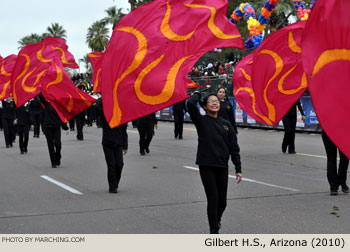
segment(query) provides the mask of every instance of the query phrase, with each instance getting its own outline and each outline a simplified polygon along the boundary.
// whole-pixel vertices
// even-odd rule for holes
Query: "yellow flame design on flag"
[[[224,33],[215,23],[216,9],[213,7],[203,5],[195,4],[185,4],[185,6],[192,8],[205,8],[210,10],[211,12],[211,16],[209,20],[208,21],[208,27],[215,36],[220,39],[232,39],[240,37],[240,35],[229,35]]]
[[[113,105],[114,103],[112,116],[109,124],[112,128],[117,126],[120,122],[122,115],[122,113],[119,104],[117,95],[117,91],[118,87],[122,80],[136,69],[137,69],[145,57],[148,48],[147,41],[146,37],[139,31],[136,29],[132,27],[122,27],[117,29],[117,31],[120,31],[129,33],[135,36],[138,41],[138,48],[135,56],[134,59],[129,67],[122,74],[116,81],[113,90]]]
[[[195,31],[193,31],[190,33],[186,35],[180,35],[175,33],[171,28],[169,22],[171,14],[171,7],[168,1],[167,3],[167,11],[165,15],[160,28],[163,35],[170,40],[175,41],[184,41],[190,38],[191,38]]]
[[[270,119],[263,115],[260,115],[256,110],[255,103],[256,105],[256,99],[254,91],[251,88],[247,87],[241,87],[236,91],[235,95],[237,95],[239,92],[244,91],[248,92],[252,99],[252,108],[254,113],[265,121],[267,124],[272,125],[272,123]]]
[[[316,74],[326,65],[335,61],[350,61],[350,50],[348,49],[330,49],[332,50],[327,50],[322,53],[319,57],[314,67],[313,74],[312,72],[312,77]]]
[[[74,101],[72,97],[69,93],[66,92],[66,93],[69,97],[69,101],[66,107],[67,111],[70,112],[71,112],[74,106]]]
[[[49,82],[46,87],[46,92],[50,86],[58,84],[62,82],[63,78],[63,73],[60,67],[55,64],[56,70],[57,71],[56,80]]]

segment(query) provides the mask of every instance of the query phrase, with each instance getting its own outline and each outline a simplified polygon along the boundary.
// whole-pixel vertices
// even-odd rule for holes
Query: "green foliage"
[[[92,71],[92,67],[89,59],[87,55],[84,55],[83,58],[79,59],[79,62],[83,63],[86,70],[86,72],[87,72],[91,73]]]
[[[104,11],[107,13],[107,17],[103,18],[102,21],[103,23],[107,24],[111,24],[113,28],[113,31],[116,24],[127,14],[123,13],[123,8],[118,8],[115,6],[113,6]]]
[[[148,3],[154,1],[152,0],[128,0],[129,3],[131,7],[131,10],[133,10],[137,7],[143,4]]]
[[[64,26],[59,25],[59,23],[52,23],[51,26],[48,26],[46,32],[45,32],[41,35],[34,33],[31,34],[21,38],[18,42],[19,46],[18,49],[20,49],[27,45],[32,44],[39,42],[43,39],[50,36],[53,37],[59,37],[65,40],[66,40],[67,36],[66,35],[66,30],[62,27]]]
[[[31,34],[21,38],[18,42],[19,46],[18,49],[20,49],[27,45],[32,44],[39,42],[43,39],[41,35],[34,33]]]
[[[89,48],[93,51],[97,51],[102,52],[104,51],[109,41],[108,29],[103,21],[99,20],[101,21],[96,21],[88,28],[88,32],[86,36],[86,44],[87,42]]]
[[[339,213],[338,215],[339,207],[335,206],[334,205],[332,209],[333,211],[329,214],[334,215],[338,218],[340,217]]]
[[[51,37],[59,37],[65,40],[65,42],[67,37],[66,33],[66,30],[62,27],[64,26],[59,25],[59,23],[52,23],[51,26],[47,27],[47,28],[46,32],[42,34],[42,37],[45,38],[50,36]]]

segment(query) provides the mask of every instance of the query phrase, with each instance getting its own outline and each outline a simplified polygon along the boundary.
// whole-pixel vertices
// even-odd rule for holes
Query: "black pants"
[[[94,108],[91,107],[87,108],[87,122],[86,120],[87,126],[91,127],[93,122],[93,109]],[[85,117],[82,119],[85,120]]]
[[[341,185],[345,185],[346,183],[347,177],[347,173],[349,162],[349,160],[337,147],[329,138],[323,131],[322,134],[322,138],[325,148],[327,156],[327,177],[330,187],[331,190],[337,191],[340,184]],[[339,168],[337,171],[337,151],[339,151],[340,160],[339,164]]]
[[[51,165],[58,165],[60,164],[61,156],[61,128],[59,127],[45,127],[45,134],[47,142],[49,153],[50,157]]]
[[[183,136],[183,129],[184,117],[184,113],[182,112],[175,112],[173,113],[174,119],[174,130],[175,138],[178,138],[176,137],[182,138]]]
[[[18,128],[17,128],[19,136],[19,143],[20,151],[23,152],[27,152],[27,149],[29,137],[29,133],[30,125],[18,125]]]
[[[42,115],[41,111],[39,112],[34,112],[32,113],[34,129],[34,137],[38,137],[40,136],[40,132],[41,116]]]
[[[146,124],[142,124],[138,123],[138,130],[140,138],[139,143],[140,148],[140,152],[144,152],[145,150],[149,148],[150,143],[153,137],[154,131],[154,124],[152,123]]]
[[[75,128],[75,118],[71,118],[73,119],[69,120],[69,126],[70,130],[74,130]]]
[[[0,130],[3,130],[2,119],[2,108],[0,108]]]
[[[227,196],[228,178],[228,168],[217,167],[205,166],[199,166],[201,179],[204,187],[207,199],[207,212],[210,230],[210,232],[218,231],[219,227],[217,224],[221,222],[221,218],[226,207]]]
[[[285,132],[282,144],[282,149],[286,150],[288,146],[288,152],[291,153],[295,152],[295,133],[297,118],[295,117],[283,117],[282,119],[284,127]]]
[[[122,146],[115,146],[117,147],[107,145],[103,145],[103,149],[108,170],[107,171],[107,175],[109,187],[109,191],[110,190],[118,189],[119,184],[123,167],[124,163],[123,162],[123,153]]]
[[[2,122],[4,131],[4,135],[5,141],[6,146],[8,146],[12,145],[12,143],[15,137],[15,131],[13,123],[14,120],[12,119],[2,118]]]
[[[78,140],[82,140],[84,139],[83,134],[83,130],[84,122],[85,118],[80,116],[78,116],[74,119],[76,120],[77,132],[77,138]]]

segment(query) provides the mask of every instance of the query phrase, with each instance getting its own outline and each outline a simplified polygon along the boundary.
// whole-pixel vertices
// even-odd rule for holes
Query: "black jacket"
[[[17,125],[22,126],[30,125],[32,124],[32,120],[31,113],[29,106],[27,106],[23,105],[19,107],[16,112],[17,116]]]
[[[297,115],[297,111],[296,107],[298,107],[300,112],[302,116],[304,116],[304,112],[300,102],[300,100],[298,100],[290,109],[286,114],[285,117],[295,117],[296,119]]]
[[[2,102],[3,109],[2,112],[2,118],[7,119],[14,120],[15,118],[15,103],[13,102],[14,101],[8,102],[4,100]]]
[[[43,108],[41,104],[40,99],[39,100],[36,96],[32,101],[31,100],[29,105],[32,112],[37,113],[42,112],[43,110]]]
[[[127,124],[124,124],[114,128],[111,128],[105,118],[103,111],[102,99],[100,98],[96,101],[95,106],[95,108],[98,115],[100,116],[102,123],[103,136],[102,137],[102,144],[105,145],[116,147],[117,146],[122,146],[124,150],[128,150],[128,141],[127,128]]]
[[[137,120],[138,125],[144,125],[153,124],[157,124],[157,119],[155,115],[155,113],[152,113],[147,115],[143,117],[142,117]]]
[[[197,107],[197,103],[200,98],[200,94],[196,93],[187,101],[188,111],[192,120],[196,127],[198,136],[198,145],[196,163],[198,165],[203,165],[228,168],[228,164],[229,156],[231,156],[232,161],[235,166],[236,173],[241,173],[240,149],[237,142],[236,132],[234,130],[232,125],[226,120],[221,117],[214,118],[207,115],[203,116],[200,113]]]
[[[65,130],[68,130],[68,128],[66,124],[62,122],[58,115],[56,111],[48,101],[46,101],[46,100],[42,94],[40,92],[39,97],[41,102],[44,106],[45,107],[44,112],[44,127],[61,127]]]
[[[187,112],[187,110],[185,100],[182,101],[177,103],[173,105],[173,111],[176,113],[182,113]]]
[[[237,134],[238,132],[234,116],[233,106],[231,104],[228,100],[223,100],[225,101],[220,101],[220,109],[218,113],[218,117],[219,116],[230,122],[235,130]]]

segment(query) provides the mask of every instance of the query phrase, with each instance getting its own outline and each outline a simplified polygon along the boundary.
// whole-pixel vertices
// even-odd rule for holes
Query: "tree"
[[[86,36],[86,44],[87,42],[89,48],[93,51],[97,51],[101,52],[104,51],[109,41],[108,29],[103,21],[99,20],[101,21],[96,21],[88,28],[88,32]]]
[[[125,16],[126,14],[122,12],[122,8],[118,8],[117,10],[116,6],[113,6],[104,11],[107,13],[107,17],[101,20],[106,24],[110,23],[113,27],[113,31],[115,26],[118,22],[119,22],[121,18]]]
[[[39,34],[33,33],[31,35],[27,35],[27,36],[21,38],[18,42],[19,46],[18,49],[20,49],[27,45],[32,44],[39,42],[43,39]]]
[[[91,73],[92,71],[92,67],[89,59],[87,55],[84,55],[83,58],[79,59],[80,60],[78,61],[83,63],[86,70],[86,72]]]
[[[65,40],[66,40],[67,36],[66,35],[66,30],[62,27],[64,26],[59,25],[59,23],[52,23],[51,26],[48,26],[46,32],[43,33],[42,37],[45,38],[50,36],[51,37],[59,37]]]
[[[128,0],[129,3],[131,7],[131,11],[135,9],[137,7],[143,4],[148,3],[154,1],[152,0]]]

